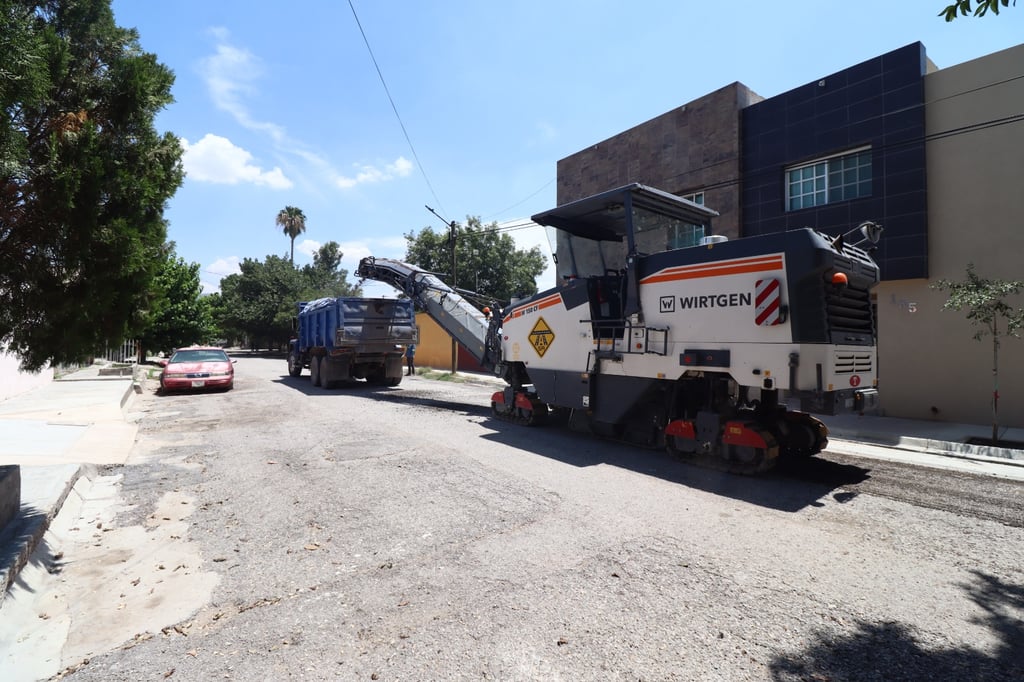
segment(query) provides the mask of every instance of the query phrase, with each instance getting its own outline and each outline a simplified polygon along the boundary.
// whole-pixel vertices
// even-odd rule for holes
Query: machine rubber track
[[[695,451],[688,451],[677,446],[675,436],[666,436],[666,448],[670,455],[688,464],[708,469],[742,475],[757,475],[772,470],[778,462],[780,451],[779,446],[771,432],[762,428],[751,428],[763,441],[763,447],[752,445],[738,445],[719,442],[710,447],[701,448]]]
[[[546,423],[549,411],[548,405],[531,395],[521,392],[516,393],[514,403],[507,406],[502,397],[502,392],[497,392],[492,399],[491,405],[493,416],[503,421],[528,426],[533,426]]]

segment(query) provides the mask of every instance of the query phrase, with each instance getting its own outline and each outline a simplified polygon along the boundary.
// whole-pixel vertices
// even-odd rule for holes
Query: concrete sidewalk
[[[125,410],[135,393],[133,376],[101,376],[101,366],[93,365],[41,387],[0,402],[0,499],[0,510],[8,510],[7,518],[0,517],[0,604],[20,570],[28,560],[79,478],[102,465],[125,463],[131,453],[138,427],[126,420]]]
[[[916,452],[1024,467],[1024,449],[970,444],[971,439],[982,441],[991,440],[992,430],[991,425],[966,424],[872,416],[844,415],[831,417],[819,417],[829,427],[831,441],[845,441],[890,447],[910,452]],[[1001,427],[999,431],[1000,441],[1015,444],[1024,443],[1024,429]]]

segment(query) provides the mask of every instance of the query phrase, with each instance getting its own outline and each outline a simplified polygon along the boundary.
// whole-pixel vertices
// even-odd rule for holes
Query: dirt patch
[[[188,519],[196,508],[194,498],[177,492],[164,493],[142,525],[118,527],[113,520],[124,507],[119,492],[119,476],[100,477],[72,492],[80,501],[67,504],[50,527],[41,546],[14,588],[3,613],[9,624],[32,623],[34,627],[10,633],[0,624],[0,640],[10,644],[0,647],[0,678],[7,679],[4,670],[24,672],[25,661],[32,660],[34,679],[50,677],[66,667],[188,618],[208,602],[219,575],[205,570],[197,547],[187,539]]]

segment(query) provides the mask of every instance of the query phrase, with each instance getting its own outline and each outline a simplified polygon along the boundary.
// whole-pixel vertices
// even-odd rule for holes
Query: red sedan
[[[160,389],[166,391],[204,389],[218,389],[229,390],[233,387],[234,373],[233,361],[229,358],[224,350],[218,347],[208,347],[194,346],[176,350],[168,360],[162,360],[163,369],[160,378]]]

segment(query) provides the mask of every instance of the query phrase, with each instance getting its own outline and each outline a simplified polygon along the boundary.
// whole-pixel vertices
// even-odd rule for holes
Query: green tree
[[[224,328],[235,330],[249,339],[250,343],[258,347],[279,346],[287,342],[292,330],[291,321],[296,313],[295,303],[299,301],[305,284],[300,272],[288,261],[278,256],[268,255],[264,262],[246,258],[240,265],[241,273],[228,276],[221,280],[222,316],[218,323]]]
[[[343,255],[339,244],[334,241],[329,241],[321,246],[313,256],[313,264],[304,266],[301,271],[307,286],[303,298],[309,300],[325,297],[362,296],[361,287],[351,285],[347,280],[348,271],[340,267]]]
[[[210,343],[214,337],[214,329],[210,301],[203,297],[199,273],[199,264],[186,262],[175,255],[172,248],[164,260],[151,288],[152,302],[138,338],[141,348],[146,351],[169,351],[175,348],[194,343]]]
[[[275,224],[283,229],[284,234],[290,238],[291,242],[290,262],[294,265],[294,240],[301,234],[305,232],[306,226],[306,218],[301,209],[293,206],[287,206],[277,214]]]
[[[1024,308],[1015,308],[1006,302],[1007,297],[1019,294],[1024,288],[1024,281],[991,280],[979,277],[975,272],[973,264],[968,264],[966,273],[968,278],[964,281],[939,280],[932,285],[933,289],[950,293],[942,308],[960,311],[966,308],[968,320],[978,328],[973,338],[980,341],[985,335],[992,335],[992,367],[993,384],[992,407],[992,441],[998,443],[998,376],[1000,340],[1002,336],[1019,337],[1024,324]]]
[[[952,22],[960,16],[967,16],[971,14],[976,17],[981,17],[991,11],[993,15],[998,15],[1000,11],[1000,7],[1006,7],[1011,4],[1011,0],[978,0],[976,5],[972,10],[972,0],[955,0],[957,1],[947,6],[940,12],[938,16],[944,17],[946,22]],[[1016,0],[1012,0],[1012,4],[1016,5]]]
[[[230,339],[246,338],[257,347],[279,346],[286,342],[292,333],[292,318],[297,314],[296,303],[324,297],[361,296],[361,289],[348,283],[346,270],[340,267],[343,254],[338,243],[332,241],[323,245],[314,255],[314,263],[299,270],[283,257],[268,255],[263,262],[253,259],[245,259],[240,266],[240,273],[227,276],[221,280],[221,293],[210,297],[209,303],[218,331],[222,337]]]
[[[232,325],[223,295],[218,291],[204,296],[203,300],[209,309],[213,326],[213,337],[227,341],[229,345],[233,345],[241,340],[244,336],[244,332]]]
[[[25,103],[36,102],[45,97],[50,85],[49,76],[43,56],[46,52],[45,38],[39,29],[32,9],[21,2],[9,0],[0,0],[0,14],[3,18],[5,28],[0,32],[0,116],[3,124],[0,128],[0,172],[4,178],[17,172],[27,161],[27,138],[18,127],[21,121],[21,109]]]
[[[511,298],[528,296],[537,293],[536,279],[546,268],[545,258],[538,247],[525,250],[516,248],[515,242],[509,234],[499,231],[496,222],[484,227],[478,217],[468,217],[466,226],[455,224],[456,286],[477,292],[484,301],[494,300],[506,304]],[[411,232],[404,235],[407,243],[406,261],[431,272],[447,273],[446,281],[451,286],[451,244],[450,233],[439,233],[426,226],[417,235]]]
[[[176,136],[156,133],[154,116],[171,101],[172,72],[139,47],[137,32],[116,26],[109,0],[0,0],[3,27],[0,31],[0,134],[0,343],[19,356],[23,369],[36,370],[48,364],[78,361],[138,331],[147,303],[147,291],[157,271],[166,238],[164,205],[182,183],[181,148]]]

